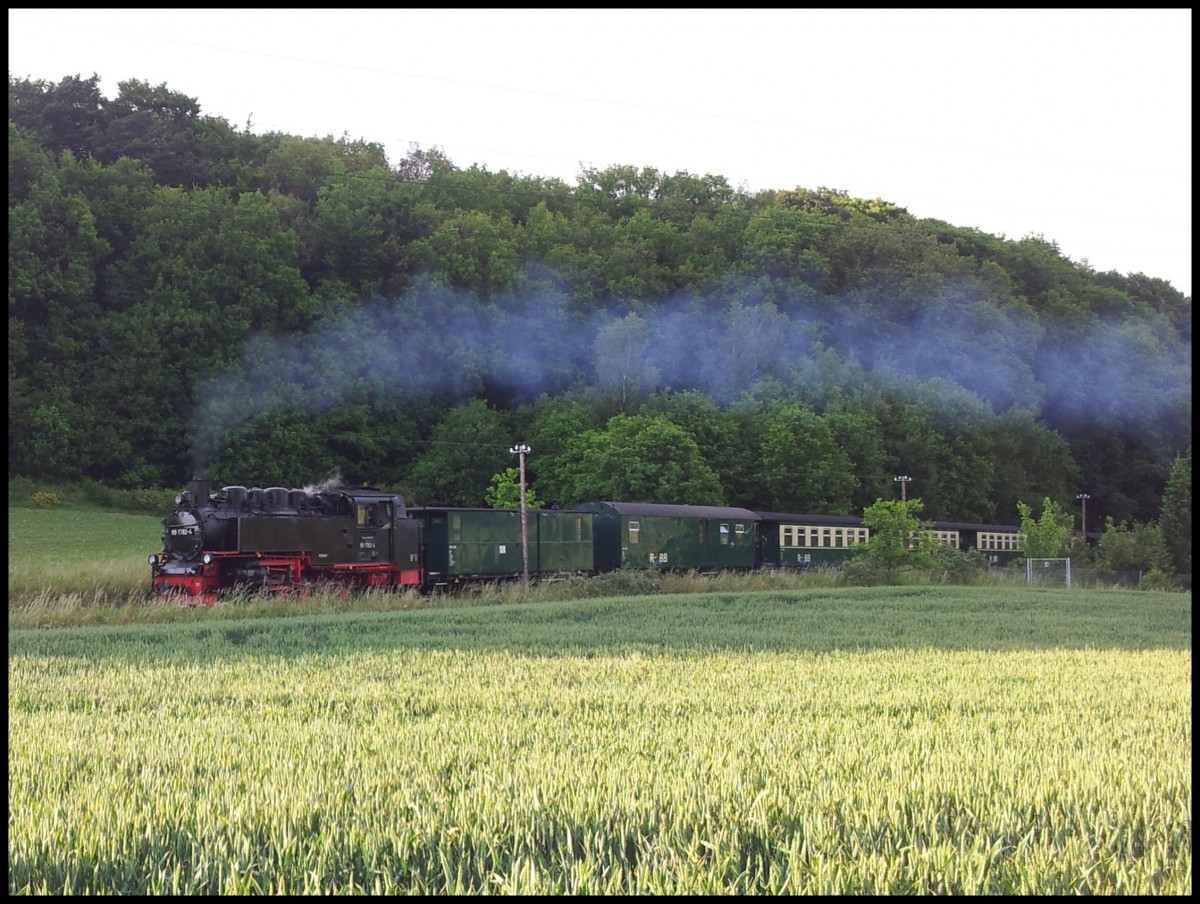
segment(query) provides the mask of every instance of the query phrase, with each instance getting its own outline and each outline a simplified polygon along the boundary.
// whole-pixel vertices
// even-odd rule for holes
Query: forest
[[[817,185],[748,193],[719,177],[630,165],[580,170],[576,183],[455,164],[438,148],[413,147],[397,162],[365,140],[252,132],[202,112],[200,101],[161,84],[129,80],[107,99],[96,76],[34,80],[9,76],[9,477],[92,481],[123,488],[180,486],[200,474],[220,484],[302,486],[333,477],[402,491],[411,504],[481,505],[516,462],[514,443],[527,444],[529,490],[545,504],[605,499],[735,505],[774,511],[856,514],[879,498],[920,497],[930,519],[1017,523],[1019,507],[1053,499],[1072,509],[1086,493],[1088,527],[1159,522],[1167,499],[1186,477],[1190,524],[1191,300],[1164,280],[1140,273],[1098,272],[1063,255],[1052,238],[995,236]]]

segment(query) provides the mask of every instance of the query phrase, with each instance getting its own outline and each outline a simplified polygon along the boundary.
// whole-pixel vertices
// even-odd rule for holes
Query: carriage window
[[[581,542],[582,538],[582,517],[577,517],[575,520],[575,526],[576,540]]]
[[[825,527],[822,531],[822,546],[827,547],[831,546],[831,529]]]
[[[461,542],[462,538],[462,515],[455,515],[451,517],[450,542]]]
[[[735,544],[744,544],[746,531],[745,525],[740,523],[735,525]]]
[[[720,524],[719,529],[721,545],[728,545],[730,541],[729,530],[729,524]]]
[[[1011,551],[1017,549],[1017,534],[996,532],[980,532],[977,537],[978,548],[988,550],[1006,550]]]
[[[628,524],[629,542],[631,545],[639,543],[640,527],[640,522],[636,521],[630,521]]]

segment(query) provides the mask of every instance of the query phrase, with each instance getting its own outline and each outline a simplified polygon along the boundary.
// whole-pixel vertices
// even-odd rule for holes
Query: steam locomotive
[[[370,488],[329,487],[298,489],[226,486],[214,493],[206,480],[198,479],[177,497],[163,524],[163,550],[149,556],[152,593],[162,598],[209,605],[233,591],[310,592],[320,589],[412,588],[425,592],[476,582],[600,573],[621,568],[744,570],[775,567],[803,568],[842,562],[870,536],[860,517],[759,512],[733,507],[601,502],[585,502],[572,509],[517,510],[426,506],[407,509],[402,496]],[[932,527],[940,543],[954,548],[979,550],[995,565],[1021,556],[1017,526],[935,522]]]
[[[247,588],[268,591],[310,589],[323,585],[352,589],[416,586],[423,582],[420,552],[420,525],[407,517],[402,497],[368,488],[305,489],[226,487],[212,494],[208,482],[197,478],[190,489],[179,494],[169,515],[163,519],[163,551],[149,556],[154,594],[210,604],[232,589]]]

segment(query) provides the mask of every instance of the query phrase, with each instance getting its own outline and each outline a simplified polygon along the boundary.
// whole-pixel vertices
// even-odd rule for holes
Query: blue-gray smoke
[[[322,410],[365,399],[459,399],[488,390],[520,403],[596,382],[611,388],[620,381],[644,391],[662,387],[699,390],[726,404],[769,377],[818,395],[848,379],[866,379],[877,389],[937,377],[976,396],[998,413],[1017,406],[1053,413],[1052,427],[1070,427],[1093,421],[1146,424],[1185,413],[1190,425],[1191,349],[1162,319],[1055,328],[1034,320],[1024,309],[999,307],[969,287],[943,291],[920,307],[891,309],[875,300],[866,305],[853,298],[783,291],[768,284],[727,285],[704,294],[607,313],[586,313],[564,292],[541,288],[488,301],[438,286],[424,286],[400,298],[375,300],[348,314],[322,322],[305,334],[251,337],[239,365],[202,385],[193,424],[196,473],[200,475],[230,429],[278,408]]]

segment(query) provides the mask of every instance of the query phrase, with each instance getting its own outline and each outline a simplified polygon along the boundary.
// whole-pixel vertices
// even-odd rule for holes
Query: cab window
[[[391,526],[392,516],[392,506],[390,502],[382,501],[377,503],[359,503],[356,507],[356,520],[359,528],[385,528]]]

